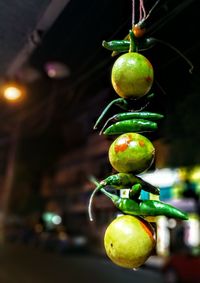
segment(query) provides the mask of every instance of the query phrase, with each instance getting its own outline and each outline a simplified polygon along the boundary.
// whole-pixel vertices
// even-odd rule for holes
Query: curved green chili
[[[129,120],[125,120],[117,122],[116,123],[111,125],[106,129],[103,132],[103,134],[108,135],[114,135],[121,134],[129,132],[140,132],[149,131],[153,131],[157,129],[157,123],[155,122],[150,121],[142,119],[133,119]],[[101,132],[100,133],[101,135]]]
[[[129,109],[128,108],[128,104],[127,101],[123,98],[118,98],[114,100],[113,100],[108,104],[99,117],[96,122],[93,128],[94,129],[96,129],[98,125],[104,116],[111,106],[115,104],[119,106],[121,108],[125,110]]]
[[[178,209],[171,205],[155,200],[138,200],[138,203],[134,200],[127,198],[122,198],[116,195],[110,193],[103,189],[101,189],[102,192],[112,200],[116,207],[126,214],[140,216],[158,216],[162,215],[183,220],[187,220],[189,218],[188,217],[187,213],[183,212],[184,211]]]

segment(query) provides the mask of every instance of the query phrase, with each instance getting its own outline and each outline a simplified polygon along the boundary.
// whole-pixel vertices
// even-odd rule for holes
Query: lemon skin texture
[[[119,172],[126,173],[132,173],[136,174],[141,173],[147,170],[152,164],[155,158],[155,149],[153,145],[149,139],[140,134],[136,133],[126,133],[121,135],[113,141],[109,148],[108,154],[110,163],[115,170]]]
[[[146,221],[141,218],[128,215],[122,215],[113,220],[107,228],[104,235],[104,245],[106,253],[112,262],[119,266],[130,269],[137,268],[144,264],[149,257],[151,255],[156,243],[155,237],[155,233],[150,223]]]
[[[111,79],[112,85],[115,91],[120,97],[127,98],[137,98],[143,96],[149,92],[151,88],[153,83],[154,73],[152,65],[146,57],[139,53],[133,52],[129,52],[131,53],[126,53],[122,55],[117,59],[113,65],[111,73]]]

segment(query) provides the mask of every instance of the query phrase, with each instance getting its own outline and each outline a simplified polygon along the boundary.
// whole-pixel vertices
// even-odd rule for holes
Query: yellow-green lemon
[[[133,269],[138,267],[145,263],[145,262],[151,254],[154,248],[156,240],[153,228],[150,223],[146,221],[141,218],[128,215],[122,215],[113,220],[107,228],[105,232],[104,239],[104,245],[107,255],[115,264],[125,268]]]
[[[137,98],[143,96],[148,93],[152,86],[153,82],[154,73],[152,65],[146,57],[139,53],[134,52],[130,52],[122,55],[116,60],[112,68],[111,77],[111,81],[114,89],[119,96],[125,98]]]
[[[121,135],[113,141],[109,148],[109,152],[108,153],[110,162],[112,166],[116,171],[124,173],[133,172],[131,173],[137,174],[147,170],[152,164],[154,160],[155,154],[155,149],[153,145],[149,139],[140,134],[136,133],[126,133]]]

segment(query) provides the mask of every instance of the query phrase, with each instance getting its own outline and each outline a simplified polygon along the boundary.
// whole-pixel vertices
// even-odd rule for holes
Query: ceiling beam
[[[32,53],[38,46],[41,43],[42,37],[52,26],[58,17],[67,5],[69,4],[70,0],[52,0],[45,11],[40,19],[37,23],[34,29],[29,35],[27,38],[27,41],[21,50],[17,55],[8,68],[6,72],[6,77],[9,78],[14,78],[16,75],[18,71],[27,61],[29,57]]]

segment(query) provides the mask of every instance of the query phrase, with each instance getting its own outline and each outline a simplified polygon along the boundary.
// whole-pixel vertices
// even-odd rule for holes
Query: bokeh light
[[[3,85],[2,90],[3,97],[7,100],[13,102],[18,101],[24,98],[25,92],[25,87],[19,84],[14,83],[11,83]]]

